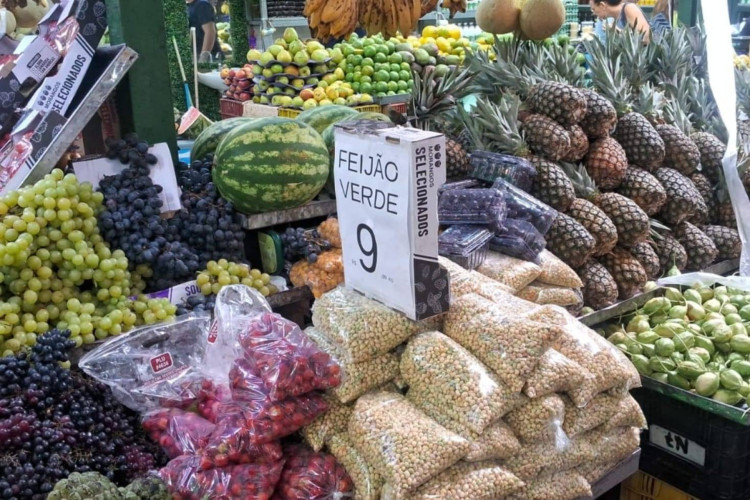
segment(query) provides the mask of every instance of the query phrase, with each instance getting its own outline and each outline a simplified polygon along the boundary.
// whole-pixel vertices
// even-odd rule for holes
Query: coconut
[[[519,17],[521,10],[518,0],[482,0],[479,5],[476,12],[476,20],[479,26],[483,31],[494,34],[503,34],[513,32],[519,29]]]
[[[520,12],[520,29],[524,36],[533,40],[542,40],[548,38],[559,30],[562,26],[565,20],[565,9],[562,0],[526,0]]]

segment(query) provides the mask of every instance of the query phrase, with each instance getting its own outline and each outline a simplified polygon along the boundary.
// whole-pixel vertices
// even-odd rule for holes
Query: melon
[[[561,28],[565,21],[565,7],[562,0],[527,0],[520,11],[520,28],[523,35],[532,40],[543,40],[553,35]]]
[[[494,34],[504,34],[513,32],[519,29],[520,23],[519,19],[521,10],[518,0],[482,0],[479,5],[476,12],[476,20],[478,25],[483,31]]]
[[[247,117],[235,117],[217,121],[202,131],[195,140],[192,148],[190,157],[191,161],[202,160],[209,154],[215,153],[219,143],[227,133],[243,124],[247,123],[255,119]]]
[[[297,116],[296,120],[311,126],[320,134],[330,125],[344,119],[358,114],[357,111],[349,107],[341,105],[330,105],[328,106],[320,106],[304,111]]]
[[[277,117],[257,119],[236,128],[225,135],[216,151],[212,176],[219,193],[239,210],[246,213],[258,213],[293,208],[307,203],[317,195],[325,184],[329,171],[329,157],[327,147],[321,136],[311,126],[296,120]]]

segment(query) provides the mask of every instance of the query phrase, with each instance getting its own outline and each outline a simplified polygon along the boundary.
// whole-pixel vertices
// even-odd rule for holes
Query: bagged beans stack
[[[342,404],[335,396],[328,394],[324,394],[323,397],[328,403],[329,407],[327,412],[320,416],[307,426],[303,428],[301,432],[302,436],[314,451],[319,451],[336,435],[347,431],[348,423],[350,417],[353,412],[353,404]]]
[[[640,429],[636,427],[618,427],[607,431],[603,428],[596,429],[573,439],[574,444],[577,443],[592,448],[596,451],[595,462],[601,464],[614,462],[618,462],[626,458],[636,450],[640,444]]]
[[[556,439],[523,446],[519,453],[504,461],[504,465],[521,479],[527,481],[542,476],[572,469],[582,464],[590,462],[597,456],[596,442],[588,439],[569,440],[558,425]]]
[[[340,348],[330,341],[324,333],[316,328],[310,327],[305,330],[306,335],[324,352],[331,356],[339,365],[341,369],[341,383],[331,391],[344,404],[352,401],[369,390],[380,386],[396,377],[399,372],[399,361],[395,354],[387,353],[363,362],[348,362]]]
[[[568,471],[530,480],[520,491],[508,496],[508,500],[572,500],[581,497],[588,497],[592,495],[591,487],[586,479],[576,472]]]
[[[367,361],[387,353],[416,333],[419,329],[419,325],[402,314],[345,287],[338,287],[315,301],[313,308],[313,325],[325,333],[328,339],[339,348],[344,360],[355,363]]]
[[[407,496],[407,500],[496,500],[522,488],[525,484],[509,471],[493,461],[473,463],[460,462],[446,470],[420,487],[414,494]]]
[[[579,364],[553,349],[548,349],[542,356],[536,368],[524,385],[524,393],[529,397],[533,398],[555,393],[563,393],[576,389],[588,379],[593,377],[588,371]]]
[[[606,431],[612,430],[618,427],[635,427],[641,429],[647,429],[647,422],[642,410],[635,399],[630,395],[628,395],[618,401],[618,408],[613,416],[603,425],[602,429]]]
[[[583,285],[582,281],[575,271],[548,250],[544,250],[539,254],[540,262],[541,272],[536,281],[547,284],[562,287],[581,289]]]
[[[537,281],[534,281],[517,293],[517,297],[542,305],[549,304],[567,307],[576,305],[582,302],[582,295],[580,290],[568,287],[562,287],[548,284]]]
[[[348,427],[349,438],[371,467],[386,480],[381,499],[385,500],[405,498],[420,486],[464,457],[469,450],[469,442],[439,425],[400,395],[386,392],[377,392],[364,395],[357,402]]]
[[[565,414],[563,424],[563,429],[567,435],[571,438],[577,435],[593,429],[605,423],[615,416],[620,406],[620,398],[605,393],[601,393],[594,397],[585,407],[581,408],[577,407],[569,398],[565,397]]]
[[[504,415],[515,406],[518,397],[510,392],[479,360],[453,340],[439,332],[427,332],[418,335],[410,340],[401,358],[401,374],[409,388],[407,398],[418,407],[428,404],[450,419],[476,433],[481,433],[491,423]]]
[[[452,304],[450,312],[446,316],[444,329],[446,334],[473,354],[492,370],[505,385],[513,392],[520,392],[537,365],[540,358],[563,331],[555,325],[534,321],[522,316],[518,317],[503,316],[495,311],[495,304],[477,295],[470,294],[460,298]]]
[[[504,419],[514,433],[523,443],[530,444],[554,441],[564,419],[565,411],[565,405],[562,398],[557,393],[534,399],[506,415]]]
[[[531,262],[507,256],[500,253],[490,251],[486,259],[477,269],[478,272],[503,284],[510,288],[514,292],[519,291],[538,278],[542,271],[541,267]]]
[[[379,500],[384,482],[383,477],[378,474],[367,462],[352,444],[345,432],[332,437],[329,442],[329,450],[344,467],[354,483],[355,489],[354,500]]]

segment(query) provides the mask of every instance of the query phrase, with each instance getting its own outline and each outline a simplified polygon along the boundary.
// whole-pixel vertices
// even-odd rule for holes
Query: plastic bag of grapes
[[[91,377],[109,386],[119,402],[140,413],[164,407],[186,408],[196,401],[204,375],[203,370],[206,363],[206,341],[210,327],[210,316],[206,312],[181,316],[170,322],[144,326],[125,335],[113,338],[83,356],[79,362],[80,368]]]

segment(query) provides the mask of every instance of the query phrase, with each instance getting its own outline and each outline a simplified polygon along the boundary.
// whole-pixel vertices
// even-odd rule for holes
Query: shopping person
[[[677,0],[658,0],[654,8],[650,22],[651,29],[655,36],[661,36],[663,33],[672,29],[673,14],[677,6]]]
[[[218,57],[221,53],[221,49],[218,40],[214,7],[206,0],[186,0],[188,10],[189,28],[196,28],[196,47],[199,52],[199,62],[210,62],[212,58]]]
[[[588,0],[593,13],[597,18],[605,20],[611,18],[616,19],[616,28],[623,29],[628,26],[632,27],[642,33],[646,42],[650,40],[650,26],[643,12],[637,4],[628,2],[624,0]]]

